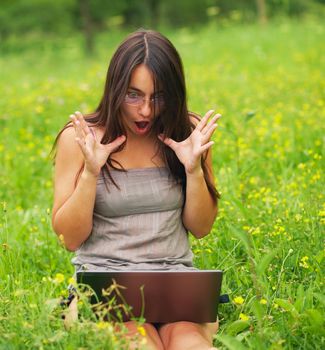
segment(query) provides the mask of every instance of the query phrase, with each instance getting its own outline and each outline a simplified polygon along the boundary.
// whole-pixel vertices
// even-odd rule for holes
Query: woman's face
[[[121,112],[122,120],[127,132],[128,136],[141,136],[148,135],[151,129],[155,115],[159,114],[163,101],[162,92],[154,92],[154,80],[151,72],[143,63],[133,70],[125,99],[121,107]]]

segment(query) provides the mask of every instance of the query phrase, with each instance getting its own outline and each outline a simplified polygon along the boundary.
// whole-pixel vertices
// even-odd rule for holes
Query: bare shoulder
[[[76,135],[73,126],[68,124],[63,130],[59,136],[57,145],[56,162],[62,160],[66,160],[70,159],[73,160],[82,159],[83,157],[80,148],[75,140]]]
[[[76,137],[75,131],[72,124],[68,124],[63,130],[60,135],[58,139],[57,146],[56,160],[62,157],[65,159],[71,158],[74,161],[79,161],[79,163],[83,161],[83,156],[80,148],[78,144],[75,139]],[[92,126],[89,122],[88,125],[94,132],[95,136],[99,141],[104,134],[102,129]]]

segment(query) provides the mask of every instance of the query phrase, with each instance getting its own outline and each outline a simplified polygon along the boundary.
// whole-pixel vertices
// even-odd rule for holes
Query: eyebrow
[[[139,89],[132,86],[130,86],[129,85],[128,90],[134,90],[138,92],[142,92],[142,93],[144,92]]]
[[[139,92],[141,92],[143,94],[145,93],[141,90],[135,87],[131,86],[130,87],[129,85],[128,90],[133,90]],[[158,91],[157,91],[154,93],[155,95],[163,93],[162,92],[162,90]]]

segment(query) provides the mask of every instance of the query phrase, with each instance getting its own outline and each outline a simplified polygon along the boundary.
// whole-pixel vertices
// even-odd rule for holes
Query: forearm
[[[93,212],[95,200],[96,192],[97,177],[83,172],[73,193],[57,211],[53,217],[52,223],[54,231],[60,236],[63,236],[65,246],[69,250],[74,251],[87,239],[91,232],[92,228]]]
[[[203,237],[209,233],[212,227],[217,214],[217,203],[214,202],[212,197],[208,190],[206,182],[204,178],[203,170],[201,168],[193,174],[187,174],[186,196],[186,200],[183,212],[183,221],[184,225],[192,234],[198,238]]]

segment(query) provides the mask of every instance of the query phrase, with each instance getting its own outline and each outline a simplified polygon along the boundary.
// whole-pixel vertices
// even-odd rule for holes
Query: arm
[[[217,215],[217,203],[213,200],[211,195],[208,190],[201,166],[195,173],[187,173],[186,200],[183,212],[183,217],[182,217],[184,226],[197,238],[201,238],[210,233],[210,231]],[[212,182],[214,182],[214,177],[212,171],[212,163],[211,150],[208,150],[206,162]]]
[[[92,228],[92,217],[95,199],[97,177],[84,170],[78,180],[77,186],[75,188],[75,180],[77,175],[83,164],[83,158],[82,153],[78,145],[75,141],[75,132],[72,127],[64,130],[60,137],[57,148],[57,153],[55,161],[54,186],[54,202],[52,214],[52,225],[55,232],[59,235],[63,236],[65,246],[69,250],[74,251],[86,240],[90,233]]]
[[[209,111],[198,123],[196,120],[196,126],[189,137],[183,141],[177,142],[160,134],[159,138],[174,151],[180,161],[184,166],[187,178],[186,193],[186,200],[182,217],[184,226],[198,238],[203,237],[209,233],[215,219],[217,212],[217,205],[214,201],[208,190],[201,165],[201,158],[207,151],[207,156],[206,163],[211,180],[213,180],[212,164],[210,147],[215,143],[210,139],[217,127],[216,121],[222,116],[218,113],[209,120],[214,111]]]
[[[95,137],[94,133],[91,131],[80,113],[76,113],[72,118],[73,127],[66,128],[60,136],[58,143],[55,164],[54,187],[54,202],[52,216],[52,225],[54,230],[59,236],[63,236],[65,246],[68,250],[75,251],[87,239],[91,232],[92,228],[92,222],[96,191],[97,179],[101,168],[105,163],[110,153],[125,141],[125,137],[121,136],[109,144],[105,145],[100,144]],[[83,166],[83,169],[79,178],[76,187],[75,184],[76,176]]]

